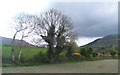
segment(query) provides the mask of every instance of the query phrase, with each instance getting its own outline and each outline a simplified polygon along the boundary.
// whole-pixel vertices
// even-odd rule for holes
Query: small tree
[[[90,47],[89,47],[83,46],[85,47],[81,47],[80,50],[81,55],[89,59],[90,58],[93,56],[93,49]]]
[[[21,56],[23,51],[22,45],[23,47],[22,42],[24,39],[25,38],[29,36],[30,34],[31,33],[32,33],[35,27],[34,24],[35,24],[35,20],[33,18],[34,16],[23,13],[21,13],[16,16],[15,17],[14,22],[15,20],[15,25],[16,33],[14,35],[12,43],[12,61],[15,61],[14,50],[15,42],[15,38],[18,33],[22,34],[21,35],[21,38],[20,49],[18,54],[17,61],[20,61],[21,60]]]
[[[113,57],[117,54],[117,50],[113,47],[114,48],[110,48],[110,53]]]
[[[21,30],[16,29],[16,31],[13,37],[11,44],[12,49],[11,53],[12,59],[11,57],[12,62],[15,62],[15,46],[14,48],[15,43],[15,39],[17,34],[21,31],[25,29],[27,28],[25,28],[23,29],[19,29]]]
[[[71,40],[71,41],[66,43],[65,46],[67,51],[66,55],[68,58],[70,62],[73,58],[73,52],[77,49],[77,45],[75,41],[76,40]]]

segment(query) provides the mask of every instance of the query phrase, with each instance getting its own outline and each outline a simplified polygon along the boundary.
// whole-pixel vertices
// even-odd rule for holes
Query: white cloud
[[[21,12],[23,12],[33,14],[39,12],[37,13],[41,12],[41,11],[49,6],[49,4],[47,0],[41,0],[43,1],[39,0],[0,0],[0,27],[1,25],[0,29],[0,33],[1,31],[0,36],[11,37],[12,37],[13,33],[12,24],[11,26],[12,19],[15,15]]]
[[[76,41],[78,46],[82,46],[91,42],[99,38],[103,38],[101,37],[79,37]]]

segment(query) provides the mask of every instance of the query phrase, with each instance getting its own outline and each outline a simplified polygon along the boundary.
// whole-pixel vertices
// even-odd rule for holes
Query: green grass
[[[24,60],[28,60],[31,59],[41,51],[41,52],[46,53],[47,49],[48,48],[44,48],[30,47],[25,47],[24,46],[23,51],[22,58],[23,56]],[[11,54],[11,46],[1,46],[2,48],[2,57],[6,58],[10,58]],[[15,56],[17,56],[19,52],[19,47],[15,47]]]

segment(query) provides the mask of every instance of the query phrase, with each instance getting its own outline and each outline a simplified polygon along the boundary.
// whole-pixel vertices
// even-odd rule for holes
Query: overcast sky
[[[53,7],[59,10],[64,12],[67,15],[72,18],[73,21],[75,26],[74,26],[77,33],[78,31],[79,36],[86,37],[101,37],[111,34],[116,34],[118,30],[118,26],[117,22],[118,18],[117,19],[118,15],[118,10],[117,3],[105,2],[80,2],[72,3],[74,2],[68,3],[63,2],[59,3],[55,3],[54,2]]]
[[[53,8],[57,9],[62,12],[66,15],[72,19],[74,27],[75,27],[74,29],[78,34],[79,39],[78,37],[77,43],[80,45],[83,45],[96,39],[100,37],[101,37],[112,34],[116,34],[118,31],[118,26],[117,22],[118,18],[118,7],[117,2],[49,2],[46,0],[41,0],[43,1],[37,0],[2,0],[4,1],[0,2],[0,7],[1,11],[0,18],[1,21],[0,22],[1,27],[0,28],[0,36],[2,36],[12,38],[13,36],[14,30],[12,26],[13,17],[17,14],[21,12],[29,13],[30,14],[34,14],[39,13],[45,9]]]

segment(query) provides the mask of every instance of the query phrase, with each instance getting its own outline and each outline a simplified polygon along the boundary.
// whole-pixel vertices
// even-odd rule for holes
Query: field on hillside
[[[40,51],[44,53],[47,51],[47,48],[43,48],[31,47],[24,47],[23,53],[22,57],[23,55],[24,60],[27,60],[32,58],[40,52]],[[10,58],[11,54],[11,46],[1,46],[2,48],[2,57],[5,58]],[[14,55],[18,55],[19,49],[19,47],[16,47],[15,52],[16,54]]]
[[[116,60],[110,59],[112,60],[103,60],[93,61],[77,62],[64,63],[60,64],[49,64],[37,66],[30,66],[14,67],[3,67],[2,70],[3,73],[118,73],[118,62],[117,58]]]

